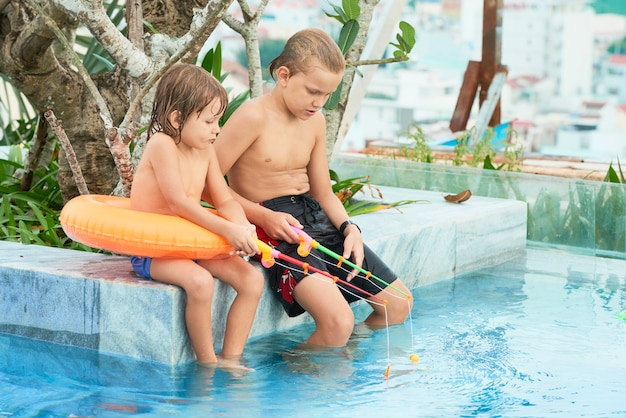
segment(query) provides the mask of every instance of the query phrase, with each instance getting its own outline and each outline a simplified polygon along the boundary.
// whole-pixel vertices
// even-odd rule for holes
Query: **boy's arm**
[[[338,229],[349,217],[340,199],[333,193],[326,156],[325,122],[322,118],[321,127],[317,125],[316,143],[307,169],[309,177],[311,196],[315,198],[320,204],[334,226]],[[359,229],[353,225],[349,225],[344,231],[345,236],[343,258],[350,259],[357,265],[361,267],[364,257],[362,236]]]
[[[234,191],[230,190],[232,194],[240,203],[245,212],[247,217],[252,223],[261,227],[266,234],[272,238],[293,243],[299,242],[299,237],[291,228],[292,225],[300,229],[303,227],[298,220],[289,213],[273,211],[242,197]]]
[[[250,229],[240,225],[235,225],[229,221],[205,210],[199,203],[199,199],[195,200],[186,194],[182,175],[191,177],[205,174],[189,172],[188,167],[181,167],[178,157],[179,153],[172,139],[164,135],[156,135],[151,138],[142,158],[148,158],[157,184],[170,213],[182,217],[226,238],[237,250],[242,250],[249,255],[255,253],[257,249],[250,233]],[[149,200],[149,195],[143,197]]]
[[[267,119],[259,106],[258,101],[252,100],[241,105],[230,117],[227,122],[222,128],[214,146],[222,175],[226,175],[237,161],[254,143],[260,132],[264,129],[263,125]],[[272,211],[250,200],[230,189],[232,195],[242,207],[248,220],[263,229],[270,237],[291,242],[298,242],[299,237],[292,231],[290,224],[302,229],[301,224],[290,214]],[[211,197],[206,194],[206,187],[203,199],[207,200]]]
[[[346,211],[341,202],[333,192],[326,155],[325,122],[323,118],[319,118],[315,126],[316,136],[316,140],[307,169],[310,187],[310,193],[320,204],[335,227],[339,228],[340,225],[349,218]]]
[[[222,128],[213,146],[216,164],[214,164],[219,170],[219,175],[223,178],[246,150],[253,144],[258,132],[262,129],[262,119],[255,110],[252,102],[248,101],[240,106],[230,117],[227,122]],[[229,187],[228,191],[230,196],[236,201],[243,210],[245,217],[253,223],[257,223],[254,218],[258,219],[258,205],[242,196]],[[216,199],[225,193],[213,191],[211,185],[215,186],[212,180],[216,174],[212,174],[207,177],[205,188],[202,196],[204,200],[215,205]]]
[[[244,216],[251,223],[260,227],[272,238],[294,243],[298,243],[299,237],[291,228],[292,225],[302,229],[302,225],[290,214],[282,212],[276,212],[251,201],[243,197],[233,190],[229,188],[227,189],[236,202],[239,209],[243,211]],[[203,194],[203,199],[208,202],[212,200],[208,191],[208,186]],[[221,209],[220,214],[224,215]],[[225,215],[229,220],[231,218]]]
[[[229,118],[222,128],[213,145],[215,150],[221,171],[224,175],[227,174],[236,162],[255,141],[259,133],[263,130],[264,118],[262,109],[258,109],[256,101],[254,99],[241,105]]]
[[[249,225],[250,223],[240,202],[243,199],[239,196],[235,197],[235,193],[228,186],[220,169],[218,161],[214,150],[212,148],[210,158],[209,167],[205,181],[205,185],[202,196],[204,200],[212,204],[221,216],[229,221],[244,225]]]

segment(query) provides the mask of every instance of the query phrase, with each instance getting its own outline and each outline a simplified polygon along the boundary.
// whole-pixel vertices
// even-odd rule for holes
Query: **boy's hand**
[[[232,224],[233,226],[230,230],[228,236],[225,237],[235,249],[230,255],[247,256],[252,256],[261,253],[255,242],[256,234],[256,229],[254,225],[248,223],[243,225],[239,224]]]
[[[357,228],[351,228],[349,234],[345,237],[344,244],[344,251],[342,255],[345,259],[349,259],[357,266],[361,267],[364,257],[363,243],[361,234]],[[346,279],[349,283],[358,273],[358,270],[354,269],[347,275]]]
[[[292,230],[291,226],[294,226],[299,229],[304,228],[295,217],[287,213],[268,210],[268,212],[264,219],[264,224],[261,226],[266,233],[272,238],[292,243],[299,243],[299,236]]]

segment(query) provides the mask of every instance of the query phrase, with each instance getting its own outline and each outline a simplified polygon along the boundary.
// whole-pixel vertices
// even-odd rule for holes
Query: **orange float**
[[[209,259],[229,255],[234,249],[224,238],[192,222],[180,217],[132,210],[129,198],[99,195],[80,195],[66,203],[60,214],[61,225],[67,236],[73,240],[95,248],[102,249],[113,253],[149,257],[196,259]]]

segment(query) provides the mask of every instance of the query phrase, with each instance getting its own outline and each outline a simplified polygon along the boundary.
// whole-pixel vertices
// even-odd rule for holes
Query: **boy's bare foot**
[[[255,370],[242,364],[242,356],[228,356],[218,355],[217,358],[217,363],[213,363],[203,364],[203,366],[211,367],[216,368],[226,369],[239,371],[254,372]]]
[[[198,366],[203,368],[212,370],[219,369],[223,369],[236,378],[241,378],[250,372],[254,372],[255,370],[251,368],[242,365],[239,361],[225,360],[218,357],[218,361],[215,363],[198,363]]]

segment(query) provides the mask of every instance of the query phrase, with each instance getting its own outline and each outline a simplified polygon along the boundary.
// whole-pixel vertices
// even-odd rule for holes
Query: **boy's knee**
[[[189,277],[185,289],[188,299],[193,298],[197,300],[207,301],[211,301],[214,293],[214,281],[212,275],[206,270],[204,271],[200,271]]]
[[[408,316],[412,307],[412,301],[403,301],[405,302],[399,300],[398,302],[391,306],[388,306],[388,320],[390,324],[396,324],[404,322]]]
[[[333,340],[332,345],[341,346],[347,342],[353,331],[354,327],[354,315],[350,309],[349,313],[338,313],[332,316],[324,325],[329,332],[329,334]]]
[[[343,342],[343,344],[345,344],[351,335],[354,329],[354,320],[353,318],[350,320],[345,319],[338,325],[337,330],[337,332]]]
[[[250,276],[248,282],[247,291],[251,294],[255,296],[259,299],[261,298],[264,288],[265,284],[264,283],[264,278],[263,274],[259,271],[255,269],[253,273]]]

